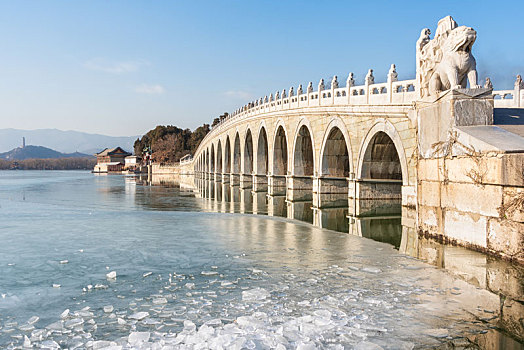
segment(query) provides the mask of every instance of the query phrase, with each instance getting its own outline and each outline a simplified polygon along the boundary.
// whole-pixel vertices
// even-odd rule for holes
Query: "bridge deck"
[[[494,108],[494,124],[501,128],[506,130],[511,133],[524,137],[524,108]]]

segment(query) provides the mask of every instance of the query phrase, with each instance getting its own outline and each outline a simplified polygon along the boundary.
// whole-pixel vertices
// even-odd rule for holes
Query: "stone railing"
[[[494,106],[497,108],[524,108],[524,83],[522,79],[521,75],[517,75],[513,90],[493,90],[494,102]],[[484,86],[484,87],[493,88],[491,81],[488,77]]]
[[[398,81],[395,66],[392,64],[385,83],[374,83],[373,71],[369,69],[364,85],[355,86],[352,72],[347,78],[345,87],[339,87],[337,76],[333,77],[329,88],[325,87],[323,78],[318,84],[317,90],[313,90],[313,85],[311,81],[305,91],[300,84],[295,93],[294,87],[290,87],[289,91],[283,90],[251,102],[236,110],[213,127],[213,131],[221,130],[229,124],[243,118],[265,113],[308,107],[360,105],[410,104],[416,99],[415,80]]]
[[[354,85],[353,73],[348,74],[345,87],[340,87],[337,76],[333,77],[329,88],[325,88],[324,79],[320,81],[315,91],[311,81],[304,91],[301,84],[296,91],[291,87],[288,91],[282,90],[246,104],[221,120],[212,129],[202,140],[201,145],[213,134],[228,127],[232,123],[239,120],[260,114],[301,108],[312,107],[360,105],[409,105],[418,99],[415,79],[398,81],[395,65],[391,65],[386,83],[374,83],[373,70],[369,70],[362,85]],[[513,90],[493,90],[495,108],[524,108],[524,84],[519,74]],[[486,81],[485,87],[493,88],[489,77]]]
[[[185,155],[184,157],[180,158],[180,165],[185,165],[183,164],[191,163],[193,161],[193,157],[189,154]]]
[[[493,91],[494,100],[494,104],[496,108],[524,108],[524,89],[520,90],[515,89],[513,90],[499,90]]]

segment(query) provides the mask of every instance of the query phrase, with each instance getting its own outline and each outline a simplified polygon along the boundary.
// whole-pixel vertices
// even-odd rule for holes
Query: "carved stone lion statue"
[[[458,26],[451,16],[447,16],[439,21],[434,39],[430,40],[429,36],[430,32],[427,28],[423,30],[417,44],[417,78],[420,89],[420,93],[421,97],[430,95],[434,95],[441,91],[445,90],[461,88],[466,88],[468,80],[471,88],[480,88],[477,82],[476,62],[471,52],[472,47],[476,39],[476,31],[469,27],[463,26]]]

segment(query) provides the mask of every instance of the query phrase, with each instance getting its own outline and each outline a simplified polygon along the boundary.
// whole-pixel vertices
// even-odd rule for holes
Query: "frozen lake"
[[[98,176],[85,172],[3,171],[0,177],[0,347],[80,348],[271,349],[410,349],[476,345],[481,348],[522,348],[524,303],[523,288],[523,269],[481,254],[420,239],[415,257],[402,252],[400,221],[394,218],[370,227],[362,237],[350,234],[345,213],[324,216],[324,224],[316,225],[289,219],[289,210],[296,210],[305,221],[315,221],[306,204],[297,209],[274,200],[269,202],[229,188],[228,201],[223,187],[220,199],[201,191],[200,196],[168,181],[157,187],[139,179],[116,176]],[[339,229],[343,232],[328,230],[322,226]],[[249,215],[253,212],[274,215]]]

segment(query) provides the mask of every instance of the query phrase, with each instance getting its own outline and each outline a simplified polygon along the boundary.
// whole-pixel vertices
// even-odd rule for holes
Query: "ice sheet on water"
[[[133,332],[129,334],[128,339],[128,343],[133,346],[137,346],[141,344],[142,343],[148,342],[150,338],[150,332]]]
[[[202,270],[201,275],[206,276],[211,276],[218,275],[218,272],[216,271],[203,271]]]
[[[112,313],[114,309],[115,308],[111,305],[106,305],[108,306],[104,306],[103,309],[105,313]]]
[[[30,325],[34,324],[39,321],[40,318],[37,316],[32,316],[32,317],[28,319],[26,323],[28,324],[32,324]]]
[[[26,324],[19,326],[18,329],[23,332],[28,332],[33,330],[36,328],[31,324]]]
[[[355,345],[354,350],[381,350],[384,348],[374,343],[367,341],[362,341]]]
[[[83,324],[84,322],[85,321],[81,318],[76,318],[69,320],[65,321],[64,326],[67,328],[74,328]]]
[[[247,290],[242,292],[242,300],[245,301],[261,301],[267,299],[270,295],[270,293],[266,290],[262,288],[252,288],[254,289]]]
[[[134,320],[139,320],[139,321],[144,319],[145,318],[149,316],[149,312],[141,311],[143,312],[138,312],[131,315],[127,318]]]
[[[361,269],[361,271],[374,274],[378,274],[378,273],[382,272],[382,270],[378,268],[374,267],[365,267]]]
[[[57,322],[52,323],[46,326],[45,328],[52,331],[57,331],[62,330],[63,326],[61,321],[57,321]]]
[[[156,305],[165,304],[167,303],[167,299],[163,297],[157,297],[159,298],[154,298],[152,301],[152,303]]]
[[[59,344],[56,341],[52,340],[46,340],[42,342],[41,342],[39,346],[42,349],[59,349],[61,348]]]
[[[32,346],[31,341],[25,334],[24,336],[23,347],[27,348],[31,348]]]

